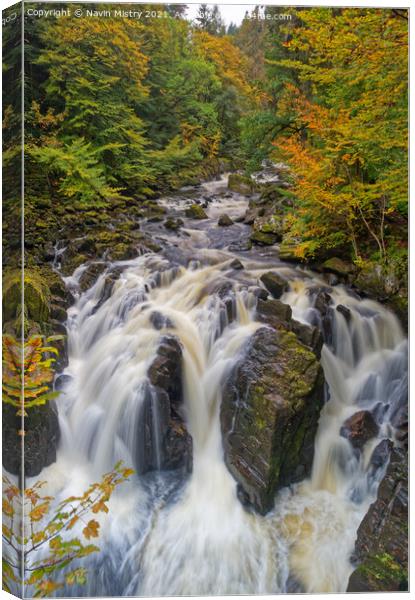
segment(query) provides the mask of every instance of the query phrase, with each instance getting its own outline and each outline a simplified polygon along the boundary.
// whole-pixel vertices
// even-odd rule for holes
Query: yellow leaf
[[[85,528],[83,529],[83,533],[87,539],[89,539],[93,537],[98,537],[98,531],[100,526],[98,522],[95,520],[90,520]]]
[[[78,516],[75,515],[70,521],[67,526],[67,529],[71,529],[76,523],[79,519]]]
[[[8,516],[11,517],[14,515],[14,511],[13,507],[7,500],[3,499],[3,513]]]
[[[108,513],[108,508],[105,503],[105,502],[101,500],[102,501],[97,502],[92,508],[92,512],[95,513],[97,513],[101,511],[107,513]]]
[[[44,515],[48,512],[49,506],[49,502],[43,502],[43,503],[37,506],[29,513],[29,516],[32,521],[38,521],[42,519]]]
[[[32,540],[33,544],[37,544],[42,541],[45,537],[45,533],[42,531],[35,533],[32,536]]]
[[[2,530],[3,534],[7,539],[11,539],[12,535],[12,532],[10,528],[3,524],[2,526]]]

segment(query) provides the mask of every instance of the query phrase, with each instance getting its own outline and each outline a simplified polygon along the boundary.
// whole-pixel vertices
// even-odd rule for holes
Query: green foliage
[[[144,198],[166,188],[180,186],[183,181],[192,181],[203,172],[203,162],[224,153],[233,153],[237,147],[239,134],[238,121],[251,91],[245,77],[243,55],[224,35],[218,9],[206,7],[207,21],[193,30],[190,23],[174,16],[143,21],[113,18],[97,19],[62,18],[58,20],[31,20],[27,25],[28,50],[26,56],[28,65],[26,87],[26,185],[31,194],[32,205],[37,206],[37,198],[51,197],[54,202],[76,202],[85,207],[109,205],[120,196]],[[179,18],[184,7],[178,7]]]
[[[3,481],[3,540],[4,544],[3,567],[3,583],[7,592],[22,583],[21,573],[24,572],[24,584],[34,598],[49,596],[66,585],[85,584],[87,573],[86,568],[72,565],[78,565],[80,560],[100,550],[97,546],[88,541],[99,536],[100,524],[92,515],[109,512],[108,503],[116,487],[123,483],[133,474],[133,470],[124,468],[119,461],[112,471],[104,475],[101,481],[90,485],[82,495],[67,498],[57,504],[51,496],[41,494],[46,482],[37,482],[33,487],[25,489],[23,493],[4,476]]]
[[[33,147],[29,149],[29,154],[43,170],[49,181],[53,181],[55,189],[65,199],[77,200],[86,205],[104,206],[106,201],[119,197],[119,189],[112,188],[107,182],[101,160],[104,152],[113,151],[118,147],[115,143],[94,150],[91,143],[85,143],[84,138],[76,138],[70,144],[62,145]]]

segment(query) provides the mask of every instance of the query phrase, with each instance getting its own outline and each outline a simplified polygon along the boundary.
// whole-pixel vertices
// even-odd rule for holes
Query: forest
[[[24,583],[30,595],[122,596],[407,590],[407,483],[408,165],[408,13],[407,9],[256,6],[239,22],[227,22],[216,4],[200,4],[192,19],[185,4],[122,4],[87,3],[91,16],[74,17],[78,4],[54,4],[54,15],[35,17],[51,4],[24,3],[24,14],[4,28],[3,51],[3,494],[4,586],[14,592]],[[30,536],[23,535],[21,513],[27,511]],[[20,41],[20,21],[24,20],[24,63]],[[137,7],[151,18],[136,18]]]
[[[26,19],[26,147],[27,210],[36,212],[48,203],[94,208],[106,207],[123,198],[147,199],[206,177],[227,166],[251,175],[266,158],[289,165],[293,181],[284,228],[284,239],[294,244],[296,257],[307,260],[331,251],[345,254],[362,269],[369,262],[381,265],[385,273],[402,279],[406,270],[407,200],[407,50],[407,16],[404,10],[317,9],[290,9],[290,20],[244,19],[240,26],[225,26],[217,9],[202,5],[193,24],[185,19],[186,6],[165,6],[171,17],[141,21],[130,19]],[[267,6],[264,16],[282,12],[280,7]],[[4,117],[13,120],[11,109]]]

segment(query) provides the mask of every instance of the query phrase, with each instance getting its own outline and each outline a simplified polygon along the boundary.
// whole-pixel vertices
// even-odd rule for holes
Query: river
[[[90,570],[87,585],[65,589],[63,595],[90,596],[124,596],[257,594],[293,591],[320,592],[345,592],[352,568],[350,559],[358,526],[374,498],[384,470],[371,467],[371,454],[380,440],[395,436],[389,420],[405,395],[407,343],[396,316],[373,300],[361,299],[342,285],[330,286],[333,306],[341,305],[349,309],[348,317],[333,309],[330,336],[322,351],[322,363],[328,388],[316,438],[314,462],[310,478],[277,494],[274,509],[264,517],[245,510],[236,496],[236,483],[224,464],[219,415],[222,385],[250,336],[261,324],[256,321],[254,291],[262,274],[272,269],[287,280],[291,287],[280,299],[291,306],[295,320],[321,326],[321,317],[314,307],[316,287],[327,286],[321,275],[279,260],[277,246],[240,251],[249,236],[250,227],[242,222],[249,198],[228,191],[225,176],[219,179],[159,200],[171,217],[184,219],[183,227],[170,232],[159,221],[140,224],[163,248],[159,254],[143,254],[132,260],[110,264],[92,287],[81,294],[77,285],[86,265],[80,267],[65,281],[77,297],[67,319],[69,360],[58,404],[61,436],[57,462],[42,471],[40,479],[48,481],[48,491],[60,499],[83,491],[89,482],[97,480],[120,459],[133,467],[137,450],[137,426],[145,392],[146,373],[155,355],[160,337],[169,330],[179,337],[183,350],[182,378],[186,424],[193,440],[193,473],[184,480],[171,472],[157,471],[124,484],[111,498],[109,515],[102,518],[101,552],[84,565]],[[378,436],[367,444],[359,455],[339,432],[343,421],[362,408],[375,411],[380,427]],[[235,319],[224,323],[214,285],[223,280],[232,282]],[[198,221],[184,217],[184,209],[196,200],[204,204],[208,219]],[[101,301],[109,271],[118,274],[108,299]],[[235,221],[231,227],[219,227],[216,220],[225,212]],[[166,321],[161,330],[154,327],[151,316],[156,310]]]

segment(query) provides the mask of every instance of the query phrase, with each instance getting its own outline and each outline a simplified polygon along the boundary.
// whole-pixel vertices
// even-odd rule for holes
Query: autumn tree
[[[99,551],[99,547],[89,542],[94,538],[98,538],[101,524],[97,519],[99,514],[109,512],[108,502],[116,487],[125,482],[134,472],[130,469],[124,468],[121,463],[117,463],[112,471],[104,475],[99,482],[91,484],[82,495],[70,497],[58,502],[52,496],[42,493],[46,482],[38,482],[22,491],[7,478],[3,476],[3,563],[2,568],[4,588],[7,592],[21,594],[23,584],[25,592],[37,597],[49,596],[65,586],[81,585],[86,583],[88,573],[85,567],[80,566],[80,562],[91,554]]]
[[[387,259],[387,226],[397,212],[405,216],[407,208],[407,22],[389,10],[343,9],[339,11],[313,9],[301,12],[302,27],[296,29],[286,45],[295,52],[302,52],[305,60],[283,60],[282,65],[297,70],[300,81],[307,82],[311,90],[309,97],[298,87],[287,87],[279,102],[279,110],[294,117],[294,131],[275,141],[281,156],[289,161],[298,177],[296,188],[299,210],[292,218],[292,229],[302,238],[301,253],[316,252],[317,246],[332,247],[350,240],[356,260],[361,255],[359,243],[371,239],[382,261]]]

